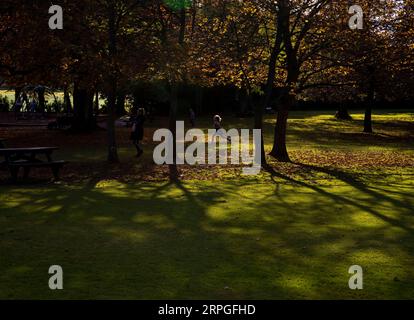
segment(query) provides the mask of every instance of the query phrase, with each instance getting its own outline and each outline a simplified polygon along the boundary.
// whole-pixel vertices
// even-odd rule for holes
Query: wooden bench
[[[66,161],[52,161],[52,153],[58,148],[54,147],[37,147],[35,148],[0,148],[0,156],[4,156],[4,161],[0,162],[0,166],[9,169],[13,180],[17,180],[20,168],[24,168],[24,178],[27,178],[32,168],[40,168],[45,167],[51,168],[54,178],[59,180],[59,171],[66,163]],[[42,155],[44,159],[38,158]]]

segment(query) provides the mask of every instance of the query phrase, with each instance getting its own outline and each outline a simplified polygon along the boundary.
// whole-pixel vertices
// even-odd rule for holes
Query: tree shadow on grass
[[[174,182],[158,184],[145,183],[130,185],[95,180],[88,184],[75,187],[58,186],[41,189],[9,188],[9,194],[0,196],[0,255],[0,279],[3,287],[0,293],[1,298],[31,298],[52,299],[56,298],[194,299],[342,298],[363,297],[410,297],[410,288],[386,286],[382,295],[369,290],[356,294],[347,290],[347,268],[354,263],[349,253],[356,246],[350,236],[343,236],[353,224],[341,226],[349,217],[332,213],[336,201],[362,209],[345,196],[339,196],[299,181],[300,190],[286,189],[286,185],[280,186],[277,198],[270,184],[228,183],[192,183]],[[53,292],[47,289],[48,269],[51,264],[63,265],[65,277],[65,291]],[[367,250],[386,226],[362,229],[357,238],[359,250]],[[392,257],[391,247],[383,249],[384,254],[397,264],[401,264],[404,271],[408,268],[398,257]],[[403,234],[396,236],[395,242],[412,239]],[[318,193],[310,197],[309,189]],[[289,183],[297,181],[284,177]],[[336,245],[335,250],[329,249],[332,244]]]
[[[396,208],[400,208],[403,213],[412,214],[410,201],[401,201],[392,197],[387,196],[386,194],[375,191],[356,179],[350,174],[340,170],[324,167],[299,163],[294,163],[308,169],[329,175],[349,185],[362,193],[371,197],[372,201],[366,204],[352,200],[347,197],[328,191],[316,185],[307,183],[304,181],[300,181],[285,175],[278,172],[273,167],[268,167],[267,170],[271,175],[274,182],[276,177],[295,184],[315,191],[330,198],[336,202],[351,205],[369,213],[385,222],[409,232],[414,232],[413,228],[407,225],[401,220],[387,216],[374,209],[378,203],[385,200],[393,204]]]
[[[404,147],[409,147],[414,140],[414,136],[410,133],[412,130],[413,124],[407,121],[399,121],[391,123],[379,122],[375,122],[375,134],[366,134],[362,132],[363,128],[363,121],[357,120],[345,123],[337,120],[326,120],[317,124],[310,122],[297,122],[293,125],[289,127],[289,135],[294,136],[296,140],[309,142],[309,143],[322,145],[327,144],[332,145],[332,141],[341,141],[347,144],[344,146],[354,146],[370,144],[381,146],[386,146],[392,150]],[[405,135],[401,136],[402,131]]]
[[[1,251],[3,259],[1,263],[3,283],[18,283],[3,291],[2,297],[43,298],[59,297],[80,298],[101,297],[154,299],[161,298],[245,298],[249,295],[242,281],[254,281],[262,268],[247,256],[234,252],[234,242],[244,242],[236,236],[208,230],[210,220],[206,211],[209,206],[222,202],[222,194],[211,188],[203,188],[202,193],[191,191],[179,182],[160,185],[156,187],[145,185],[132,189],[124,185],[106,188],[95,181],[90,184],[68,192],[63,188],[53,189],[35,195],[14,189],[14,197],[18,203],[1,204],[3,230]],[[44,286],[48,266],[59,263],[64,268],[67,282],[64,292],[55,295]],[[239,291],[234,286],[242,287]]]

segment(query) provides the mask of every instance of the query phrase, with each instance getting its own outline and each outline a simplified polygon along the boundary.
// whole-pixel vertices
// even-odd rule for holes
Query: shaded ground
[[[301,113],[293,115],[289,130],[289,147],[294,163],[286,164],[272,163],[274,170],[254,177],[241,177],[239,168],[182,168],[183,182],[173,184],[166,181],[166,169],[153,166],[151,160],[151,128],[147,129],[146,154],[144,159],[136,160],[129,145],[128,130],[118,130],[122,164],[115,166],[105,165],[105,131],[75,136],[66,133],[24,129],[6,130],[0,127],[0,137],[6,137],[12,146],[53,145],[62,147],[56,157],[72,161],[63,172],[63,180],[55,184],[46,182],[47,176],[40,170],[28,184],[7,185],[7,173],[0,174],[0,298],[81,299],[95,298],[162,299],[242,299],[347,298],[414,299],[414,162],[412,114],[381,115],[374,118],[377,135],[362,135],[361,115],[355,115],[355,122],[336,122],[329,115]],[[52,292],[47,287],[49,265],[60,264],[64,270],[64,291]],[[348,289],[349,267],[356,264],[364,268],[364,290],[355,292]],[[273,121],[269,117],[265,130],[266,148],[270,148]],[[250,120],[241,120],[225,126],[244,127]],[[210,121],[202,119],[201,124],[206,129]]]
[[[0,298],[48,298],[208,299],[381,298],[413,298],[414,279],[412,271],[414,267],[414,253],[413,180],[372,187],[345,182],[323,187],[300,182],[294,184],[277,175],[273,180],[260,183],[222,182],[187,182],[179,185],[146,183],[127,185],[112,181],[103,181],[94,185],[29,188],[0,189],[0,255]],[[51,292],[47,286],[49,265],[59,264],[64,268],[65,286],[62,292]],[[348,289],[348,268],[356,263],[365,269],[365,290],[357,292]]]

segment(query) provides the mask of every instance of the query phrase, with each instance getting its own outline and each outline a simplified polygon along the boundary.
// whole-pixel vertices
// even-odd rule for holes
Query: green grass
[[[7,97],[9,101],[10,104],[14,104],[15,96],[15,91],[13,90],[0,90],[0,97]],[[54,98],[56,97],[57,100],[61,102],[63,101],[63,92],[59,91],[58,91],[54,93],[55,95],[55,96],[47,94],[46,97],[46,101],[47,99],[48,103],[52,103],[54,102]]]
[[[14,90],[0,90],[0,97],[5,98],[3,97],[7,97],[10,103],[14,102],[15,96]]]
[[[63,103],[64,99],[64,92],[62,91],[54,91],[54,96],[50,94],[46,94],[46,99],[48,103],[53,103],[55,99],[60,102]],[[10,104],[14,104],[15,96],[15,91],[13,90],[7,90],[1,89],[0,92],[0,97],[7,97]],[[100,98],[99,101],[99,105],[102,107],[105,103],[105,99]],[[71,95],[70,98],[73,105],[73,99]]]
[[[144,182],[122,183],[111,179],[76,184],[0,186],[0,299],[91,299],[368,299],[414,299],[414,166],[356,169],[313,165],[311,172],[292,176],[279,171],[276,163],[275,173],[249,178],[228,178],[215,181],[185,181],[177,184]],[[339,153],[381,152],[385,154],[396,152],[413,156],[412,140],[406,137],[413,114],[381,115],[375,118],[378,135],[372,136],[361,135],[360,114],[354,122],[337,122],[327,115],[296,113],[290,122],[289,147],[291,152],[335,150]],[[64,291],[48,290],[48,267],[57,264],[64,269]],[[348,288],[348,268],[358,264],[364,268],[364,290],[353,291]],[[97,161],[104,155],[103,151],[85,152],[83,161]],[[266,126],[267,148],[271,139],[271,121],[268,117]],[[123,146],[122,157],[129,157],[128,149]],[[75,159],[83,159],[80,148]]]
[[[369,187],[344,183],[327,187],[288,183],[281,177],[273,181],[257,183],[247,182],[190,182],[180,185],[158,184],[145,184],[126,185],[113,182],[102,182],[95,186],[67,186],[43,188],[15,188],[1,191],[0,246],[1,257],[0,298],[33,298],[50,299],[59,298],[198,299],[347,298],[413,298],[414,239],[413,194],[414,181]],[[365,269],[365,290],[357,292],[348,289],[348,268],[356,263]],[[64,270],[65,288],[60,292],[50,291],[47,286],[49,265],[60,264]]]

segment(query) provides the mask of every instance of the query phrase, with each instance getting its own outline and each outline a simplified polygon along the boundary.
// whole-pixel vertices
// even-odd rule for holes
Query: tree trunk
[[[68,114],[72,112],[72,106],[69,93],[67,87],[65,87],[64,92],[64,103],[66,111]]]
[[[43,114],[45,111],[46,106],[45,99],[45,89],[44,87],[40,87],[37,91],[39,103],[38,107],[39,111],[39,112]]]
[[[23,89],[23,87],[16,87],[15,90],[15,96],[14,103],[16,104],[17,101]]]
[[[276,67],[277,59],[280,53],[280,49],[282,38],[281,33],[278,31],[274,46],[272,50],[268,66],[268,70],[267,81],[263,101],[263,105],[258,104],[255,111],[255,128],[263,130],[263,111],[270,106],[271,102],[272,92],[273,94],[274,83],[276,75]],[[261,151],[262,153],[262,166],[267,164],[265,151],[264,146],[264,138],[262,133]],[[281,22],[276,21],[276,25]]]
[[[365,112],[364,123],[364,133],[373,133],[372,122],[372,110],[371,106],[368,106]]]
[[[258,104],[255,104],[255,129],[260,129],[262,132],[263,128],[263,111],[262,106],[260,103],[256,103]],[[267,164],[265,151],[264,144],[264,140],[263,131],[261,134],[261,147],[260,145],[261,151],[260,149],[261,155],[261,165],[264,166]]]
[[[108,147],[108,156],[107,158],[109,163],[118,163],[119,159],[117,151],[116,136],[115,126],[116,104],[116,96],[117,88],[116,71],[115,69],[108,71],[110,72],[108,80],[109,84],[108,101],[108,108],[107,125]],[[109,15],[108,19],[109,25],[108,31],[109,41],[109,56],[112,67],[115,67],[115,59],[117,52],[116,8],[115,6],[115,2],[111,0],[109,11]]]
[[[169,128],[173,135],[173,164],[169,165],[169,177],[172,182],[178,180],[179,175],[177,166],[176,161],[177,157],[176,136],[176,127],[178,104],[178,88],[177,77],[173,75],[170,85],[170,101],[169,124]],[[180,10],[180,27],[178,39],[178,43],[182,49],[185,38],[186,14],[186,9],[184,8]]]
[[[367,105],[365,113],[364,122],[364,133],[373,133],[372,120],[372,110],[374,102],[375,95],[375,91],[373,83],[373,82],[372,78],[370,81],[370,85],[367,100]]]
[[[94,108],[94,112],[97,116],[99,112],[99,106],[100,108],[99,101],[99,93],[97,90],[95,94]]]
[[[93,117],[93,93],[87,89],[81,88],[75,83],[73,93],[73,112],[74,116],[72,126],[72,130],[78,132],[82,132],[89,131],[95,128],[96,123]]]
[[[299,76],[299,65],[296,54],[297,54],[292,45],[289,24],[289,20],[288,7],[283,7],[280,14],[281,22],[281,27],[287,55],[287,86],[282,90],[281,97],[281,101],[278,109],[277,120],[275,128],[273,147],[270,155],[282,162],[291,162],[286,145],[287,123],[289,112],[295,101],[295,93],[294,91],[295,85]]]
[[[125,105],[126,98],[126,94],[122,93],[119,93],[116,98],[116,115],[118,116],[122,116],[126,114]]]
[[[178,104],[178,87],[176,83],[172,83],[170,90],[170,100],[169,123],[169,129],[173,135],[173,161],[174,163],[169,165],[169,174],[170,180],[174,181],[178,179],[178,171],[176,163],[177,150],[176,145],[176,123]]]
[[[277,58],[279,57],[282,40],[282,33],[280,32],[281,28],[281,19],[277,19],[276,23],[279,31],[277,33],[275,43],[272,49],[271,55],[269,60],[268,69],[267,81],[265,91],[264,97],[263,110],[270,107],[272,95],[274,87],[274,84],[276,76],[276,70]]]
[[[115,123],[116,110],[115,105],[116,99],[115,95],[116,89],[116,80],[112,78],[111,83],[112,81],[110,91],[108,95],[107,126],[108,152],[107,159],[109,163],[118,163],[119,161],[117,150],[116,138]]]
[[[336,114],[335,117],[336,119],[341,120],[352,120],[352,118],[349,113],[346,107],[342,104],[340,104],[339,109]]]
[[[270,155],[277,159],[278,161],[285,162],[291,162],[287,149],[286,143],[287,123],[290,106],[288,102],[283,102],[279,107],[277,115],[277,120],[275,128],[274,137],[273,147]]]

